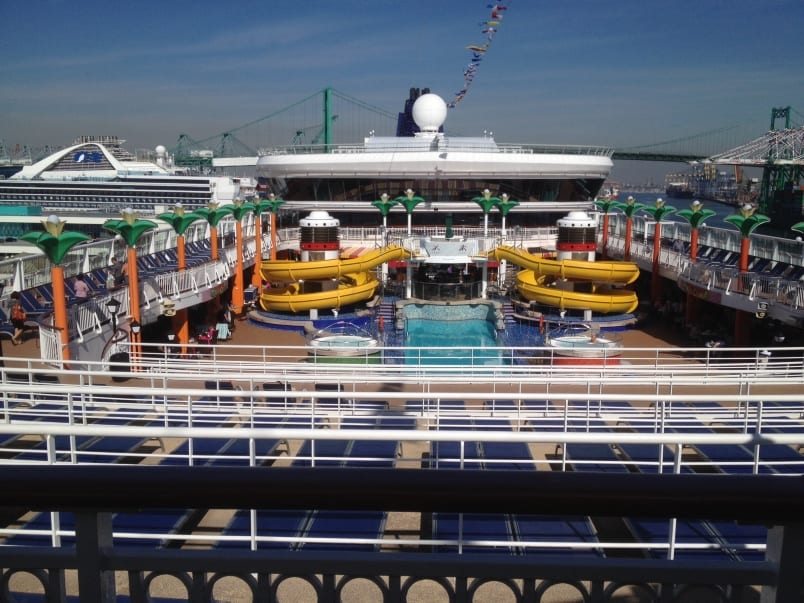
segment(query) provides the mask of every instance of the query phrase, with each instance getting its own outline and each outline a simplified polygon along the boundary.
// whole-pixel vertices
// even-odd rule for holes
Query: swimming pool
[[[405,363],[420,365],[486,365],[503,364],[502,350],[498,348],[497,333],[497,308],[492,304],[475,303],[469,304],[432,304],[410,303],[403,306],[405,321]]]

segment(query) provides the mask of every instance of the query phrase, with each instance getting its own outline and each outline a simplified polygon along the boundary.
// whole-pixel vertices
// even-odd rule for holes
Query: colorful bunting
[[[453,108],[464,98],[476,74],[478,68],[494,37],[498,30],[501,21],[503,17],[503,12],[507,10],[507,5],[501,1],[487,6],[490,10],[490,18],[480,23],[481,31],[486,37],[485,43],[481,45],[471,45],[466,48],[472,52],[471,61],[463,73],[464,79],[464,85],[456,94],[455,98],[447,106]]]

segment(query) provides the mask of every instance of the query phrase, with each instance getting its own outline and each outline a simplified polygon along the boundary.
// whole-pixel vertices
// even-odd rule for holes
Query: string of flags
[[[493,39],[499,28],[504,12],[509,7],[503,2],[496,2],[487,6],[490,11],[489,19],[480,23],[481,31],[485,36],[485,42],[481,45],[471,45],[466,48],[471,51],[472,55],[471,61],[464,71],[464,83],[461,89],[457,92],[455,97],[448,105],[449,108],[453,108],[464,98]]]

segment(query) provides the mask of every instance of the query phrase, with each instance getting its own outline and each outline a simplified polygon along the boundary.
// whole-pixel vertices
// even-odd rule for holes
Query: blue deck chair
[[[494,553],[512,555],[517,554],[516,547],[512,544],[490,546],[470,541],[513,541],[513,534],[509,516],[496,513],[434,513],[432,520],[432,535],[435,540],[460,540],[464,543],[461,548],[462,554],[485,554]],[[437,552],[456,552],[459,547],[455,544],[444,544],[434,547]]]
[[[373,511],[323,510],[312,512],[304,537],[308,538],[357,539],[380,539],[383,533],[386,519],[385,511]],[[379,544],[364,543],[334,542],[330,543],[314,542],[301,542],[298,548],[304,550],[375,551],[379,549]]]
[[[297,467],[325,467],[342,466],[344,459],[348,454],[353,442],[346,440],[334,440],[320,439],[318,440],[308,440],[304,441],[292,462],[292,466]]]
[[[430,446],[430,468],[445,469],[468,468],[477,469],[482,468],[482,451],[478,441],[469,440],[463,443],[463,450],[460,442],[446,441],[433,441]],[[470,417],[464,418],[451,418],[443,419],[438,423],[441,430],[459,430],[472,429],[475,425]]]
[[[517,546],[527,555],[553,559],[558,555],[569,555],[575,557],[600,557],[604,556],[602,549],[594,545],[600,545],[596,530],[589,517],[577,517],[573,516],[558,518],[551,516],[520,514],[514,514],[512,518],[514,537],[521,545]],[[544,541],[570,543],[584,543],[591,546],[581,548],[569,547],[541,547],[536,543]]]
[[[256,514],[255,531],[258,536],[288,539],[256,543],[258,549],[267,549],[290,550],[298,547],[298,538],[303,535],[311,519],[311,512],[304,510],[257,510]],[[237,549],[248,549],[250,545],[248,538],[251,533],[251,514],[249,510],[237,510],[222,532],[222,536],[236,536],[244,539],[240,541],[219,541],[215,544],[216,548]]]

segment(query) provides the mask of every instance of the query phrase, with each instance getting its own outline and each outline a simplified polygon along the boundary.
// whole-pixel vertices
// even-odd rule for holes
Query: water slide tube
[[[269,311],[296,312],[303,312],[312,309],[328,309],[351,305],[371,298],[380,282],[369,271],[341,276],[337,288],[324,291],[308,293],[301,293],[301,285],[297,282],[292,283],[281,289],[275,289],[268,293],[263,293],[260,298],[262,308]]]
[[[394,244],[365,253],[355,258],[312,261],[281,260],[263,261],[261,265],[261,272],[263,279],[273,282],[280,281],[291,281],[339,278],[344,275],[350,275],[371,270],[382,263],[407,257],[409,253],[401,247]]]
[[[592,262],[576,260],[560,260],[550,259],[528,253],[520,249],[508,246],[502,246],[489,253],[498,260],[505,259],[526,269],[517,275],[517,287],[521,295],[529,300],[564,309],[587,309],[601,313],[632,313],[638,306],[638,298],[633,291],[609,288],[599,283],[631,284],[639,277],[639,269],[635,264],[628,262]],[[581,281],[593,282],[593,292],[579,292],[550,286],[557,278]]]
[[[356,258],[343,260],[339,259],[307,262],[282,260],[264,261],[261,265],[261,275],[269,281],[295,281],[281,289],[264,291],[260,296],[261,307],[268,311],[300,312],[316,309],[328,309],[346,306],[370,299],[380,283],[370,270],[387,261],[404,258],[410,254],[399,246],[388,246],[362,255]],[[326,279],[338,279],[338,287],[330,290],[302,294],[300,280],[324,280]]]

